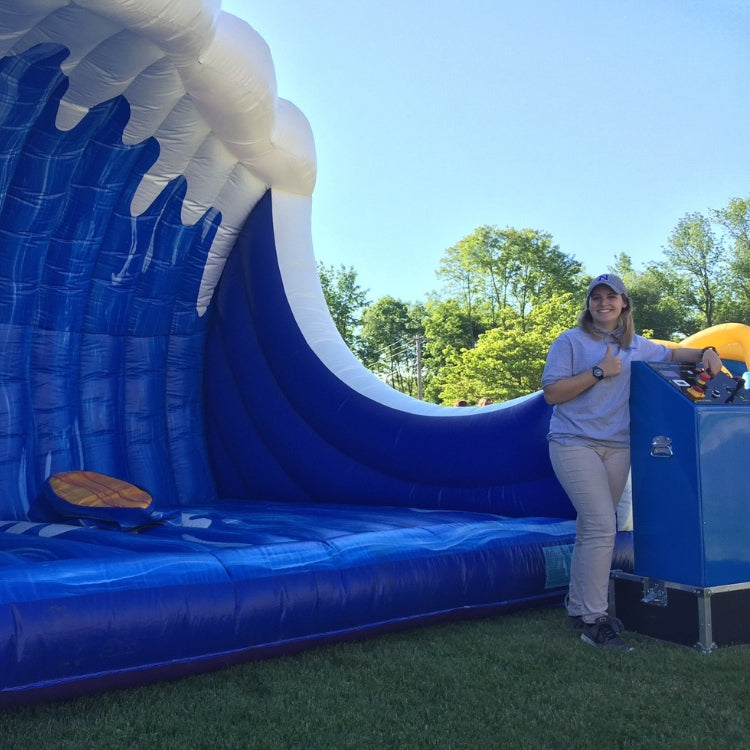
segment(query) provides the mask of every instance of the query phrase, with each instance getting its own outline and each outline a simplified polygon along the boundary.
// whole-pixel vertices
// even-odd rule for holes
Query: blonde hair
[[[620,337],[620,348],[627,348],[631,345],[634,334],[634,324],[632,316],[632,304],[630,299],[627,294],[621,294],[626,305],[621,314],[618,320],[618,326],[622,329],[622,333]],[[598,338],[602,335],[595,327],[588,305],[588,300],[587,298],[586,306],[580,313],[578,317],[578,324],[580,328],[593,337]]]

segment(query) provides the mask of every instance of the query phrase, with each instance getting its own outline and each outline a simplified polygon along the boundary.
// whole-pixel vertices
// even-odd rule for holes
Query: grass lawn
[[[20,748],[206,748],[305,748],[478,748],[750,748],[750,646],[728,647],[709,655],[628,633],[627,637],[637,651],[626,654],[586,646],[574,632],[564,629],[562,608],[520,612],[489,619],[447,623],[281,657],[177,681],[63,702],[7,709],[0,714],[0,746],[5,750]]]

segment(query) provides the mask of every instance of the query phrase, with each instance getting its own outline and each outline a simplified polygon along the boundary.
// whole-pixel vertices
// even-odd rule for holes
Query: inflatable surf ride
[[[361,366],[339,338],[325,306],[311,245],[310,217],[316,165],[311,129],[299,110],[278,96],[269,48],[250,26],[221,10],[219,0],[3,0],[0,7],[0,704],[53,699],[172,678],[321,644],[451,618],[484,615],[561,602],[566,590],[575,516],[548,463],[545,436],[550,412],[539,393],[491,408],[454,410],[425,404],[391,390]]]

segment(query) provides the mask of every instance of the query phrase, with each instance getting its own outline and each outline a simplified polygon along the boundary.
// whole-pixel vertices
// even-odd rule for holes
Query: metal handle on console
[[[672,442],[672,438],[662,435],[652,437],[651,446],[651,456],[655,458],[669,458],[673,457]]]

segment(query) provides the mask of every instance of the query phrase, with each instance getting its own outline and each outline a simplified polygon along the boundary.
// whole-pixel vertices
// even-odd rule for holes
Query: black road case
[[[696,648],[705,653],[711,653],[719,647],[750,643],[750,582],[706,587],[675,583],[613,570],[610,581],[610,613],[619,618],[627,630],[661,640]]]

